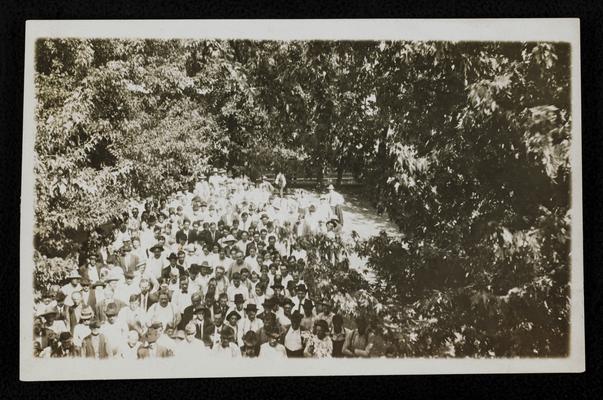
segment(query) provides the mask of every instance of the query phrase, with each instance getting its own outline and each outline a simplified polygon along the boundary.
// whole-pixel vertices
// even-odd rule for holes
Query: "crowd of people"
[[[34,354],[38,357],[70,357],[138,359],[160,357],[196,358],[203,357],[314,358],[391,356],[393,349],[378,351],[371,328],[362,317],[354,321],[355,329],[345,328],[343,317],[331,298],[312,296],[304,278],[308,273],[308,257],[303,240],[320,233],[333,239],[341,235],[344,198],[330,185],[327,193],[318,200],[305,195],[302,191],[285,194],[286,179],[280,172],[273,185],[265,176],[257,183],[245,177],[233,178],[216,169],[209,178],[202,175],[193,190],[177,193],[167,198],[133,199],[124,211],[112,234],[105,236],[101,244],[87,253],[81,265],[71,270],[63,285],[55,285],[42,293],[34,311]]]

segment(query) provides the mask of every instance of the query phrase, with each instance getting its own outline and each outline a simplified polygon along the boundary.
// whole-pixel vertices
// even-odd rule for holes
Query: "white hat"
[[[329,189],[334,189],[334,186],[332,184],[328,184],[330,185],[326,188],[328,189],[331,190]]]
[[[225,239],[224,238],[223,242],[230,242],[228,241],[236,242],[236,240],[232,234],[228,234],[230,235],[227,235]]]

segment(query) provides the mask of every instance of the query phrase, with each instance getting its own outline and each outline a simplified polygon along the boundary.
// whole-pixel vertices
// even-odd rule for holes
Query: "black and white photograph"
[[[559,20],[341,21],[155,21],[29,21],[27,26],[24,115],[21,256],[21,379],[54,380],[232,376],[518,372],[580,372],[584,370],[580,132],[579,21]]]

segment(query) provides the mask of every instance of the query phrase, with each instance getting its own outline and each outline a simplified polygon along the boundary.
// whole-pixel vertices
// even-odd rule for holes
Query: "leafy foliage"
[[[406,355],[503,356],[563,356],[568,354],[570,211],[570,90],[569,45],[562,43],[382,42],[278,42],[171,40],[52,40],[37,41],[36,66],[37,113],[36,158],[36,247],[45,257],[68,256],[88,237],[88,232],[123,212],[124,201],[132,196],[165,195],[186,187],[195,176],[211,166],[224,167],[254,178],[272,169],[301,170],[322,180],[326,168],[353,172],[376,202],[384,206],[403,233],[403,238],[376,237],[354,246],[377,276],[371,285],[349,269],[345,246],[317,237],[306,246],[315,250],[309,269],[313,290],[335,294],[348,314],[367,313],[386,325]]]

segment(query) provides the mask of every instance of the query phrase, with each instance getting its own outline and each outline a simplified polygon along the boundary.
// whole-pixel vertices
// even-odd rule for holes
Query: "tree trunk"
[[[343,159],[344,161],[343,155],[339,160],[337,171],[337,186],[340,186],[342,181],[342,178],[344,170],[344,164]]]

